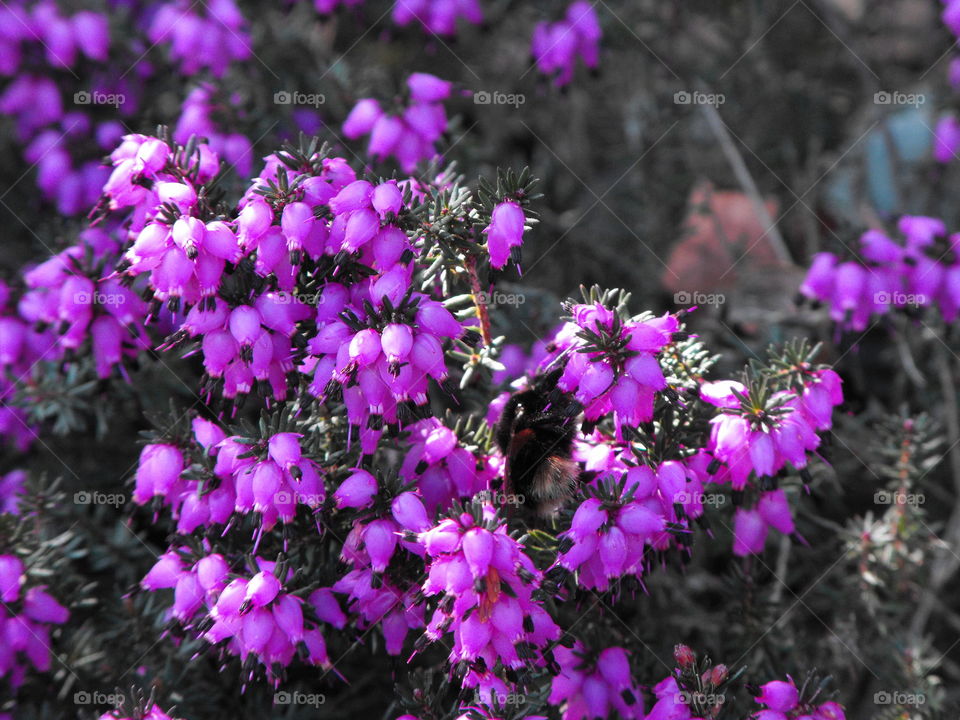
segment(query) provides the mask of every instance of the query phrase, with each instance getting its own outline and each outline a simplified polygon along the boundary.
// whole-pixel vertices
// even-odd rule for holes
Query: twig
[[[492,338],[491,327],[488,309],[486,301],[486,296],[481,287],[477,270],[477,260],[475,256],[468,255],[465,260],[465,266],[468,276],[471,294],[476,310],[477,317],[480,323],[480,330],[484,345],[488,347],[492,344]]]
[[[770,245],[780,261],[787,266],[794,264],[785,242],[768,210],[750,173],[725,124],[714,106],[710,104],[703,104],[699,106],[703,113],[742,189],[751,201],[757,216],[766,228],[765,234],[769,237]]]

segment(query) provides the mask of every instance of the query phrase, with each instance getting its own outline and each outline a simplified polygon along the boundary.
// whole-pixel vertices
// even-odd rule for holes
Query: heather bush
[[[959,261],[951,189],[960,134],[951,110],[958,73],[950,48],[960,6],[900,0],[871,8],[830,0],[779,7],[466,0],[357,0],[260,6],[239,0],[83,3],[19,0],[0,10],[0,112],[8,159],[0,201],[9,223],[0,300],[0,718],[380,717],[394,719],[888,720],[957,716],[956,593],[960,563]]]

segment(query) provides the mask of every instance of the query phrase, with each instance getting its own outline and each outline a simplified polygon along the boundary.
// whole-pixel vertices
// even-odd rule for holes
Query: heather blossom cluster
[[[846,259],[828,251],[815,254],[800,291],[806,297],[825,304],[829,308],[831,319],[842,328],[863,332],[875,316],[882,316],[897,308],[937,308],[946,322],[953,322],[960,310],[960,258],[957,251],[957,235],[948,234],[943,220],[932,217],[902,216],[896,226],[902,240],[898,240],[883,230],[874,229],[864,232],[859,239],[858,256]]]
[[[16,291],[0,283],[0,439],[24,451],[35,436],[19,397],[36,365],[88,366],[100,390],[130,379],[130,368],[176,349],[196,378],[197,405],[143,445],[132,481],[133,523],[151,515],[152,531],[136,538],[164,549],[123,605],[137,621],[146,595],[161,601],[166,631],[179,649],[194,647],[240,667],[245,686],[263,678],[277,689],[306,664],[341,677],[332,643],[368,644],[410,664],[439,651],[462,717],[501,717],[500,698],[534,690],[566,720],[612,717],[695,720],[715,717],[692,700],[682,671],[647,689],[638,682],[625,638],[591,643],[586,628],[567,623],[565,606],[607,591],[614,603],[660,564],[692,556],[694,532],[724,513],[710,507],[707,492],[729,486],[738,500],[732,518],[735,556],[762,553],[768,529],[797,534],[787,490],[776,483],[791,471],[804,472],[843,397],[837,374],[804,361],[789,364],[771,391],[730,380],[708,382],[684,364],[694,355],[679,314],[627,316],[623,308],[595,297],[567,306],[570,318],[529,352],[493,336],[488,295],[511,265],[520,273],[525,235],[536,222],[526,177],[498,176],[497,191],[473,190],[448,171],[431,180],[408,177],[439,158],[457,85],[428,73],[409,74],[404,95],[390,103],[366,96],[355,103],[341,126],[348,140],[366,139],[366,157],[354,164],[307,139],[266,156],[255,178],[253,142],[223,119],[245,97],[219,89],[230,69],[252,57],[250,26],[233,0],[129,3],[139,33],[121,48],[110,39],[108,17],[85,10],[66,16],[50,1],[0,9],[0,74],[15,77],[0,93],[0,112],[13,118],[43,194],[65,215],[91,211],[92,224],[68,246],[24,270]],[[843,322],[864,323],[864,292],[927,292],[949,320],[955,316],[952,239],[930,218],[904,218],[905,248],[879,235],[863,241],[866,260],[885,280],[879,285],[836,259],[818,259],[804,292],[838,307]],[[542,414],[575,407],[570,456],[540,458],[570,473],[570,491],[554,514],[531,521],[522,495],[505,496],[517,437],[495,447],[495,427],[511,392],[486,405],[495,387],[524,392],[554,374]],[[0,553],[0,676],[16,690],[30,669],[49,671],[51,636],[71,615],[44,586],[29,586],[19,558]],[[537,68],[559,88],[571,82],[578,62],[596,70],[602,31],[594,6],[577,0],[558,21],[537,24],[531,49]],[[217,78],[190,90],[173,130],[150,135],[127,131],[146,94],[137,87],[164,73],[158,55],[184,75]],[[395,0],[392,22],[446,38],[485,19],[479,0]],[[837,703],[815,703],[789,681],[760,687],[756,720],[845,720]],[[65,111],[62,82],[46,74],[90,66],[91,93],[110,94],[125,124],[93,107]],[[17,470],[0,476],[0,513],[17,514],[26,476]],[[144,56],[160,50],[116,80],[102,69],[123,48]],[[152,700],[136,711],[108,711],[100,720],[171,720]],[[363,0],[313,0],[320,14],[357,6]],[[719,688],[728,676],[722,665],[701,674],[704,686]],[[231,167],[247,183],[231,198],[223,178]],[[393,160],[403,175],[377,176],[374,164]],[[258,428],[244,399],[263,398]]]
[[[668,314],[658,318],[623,321],[616,311],[599,303],[574,305],[570,308],[571,318],[557,333],[552,343],[555,348],[554,356],[566,356],[566,363],[558,383],[559,388],[572,394],[584,407],[584,419],[591,424],[613,412],[618,435],[625,425],[634,426],[653,420],[655,394],[666,389],[667,384],[656,355],[671,342],[680,325],[676,317]]]
[[[451,664],[461,663],[476,664],[491,671],[500,668],[516,669],[526,666],[543,666],[546,661],[542,653],[547,645],[559,637],[560,629],[534,596],[543,576],[498,517],[492,505],[482,504],[454,514],[417,535],[426,552],[428,576],[422,587],[427,597],[440,596],[442,600],[426,626],[425,638],[437,642],[449,633],[453,638],[449,659]],[[476,687],[485,693],[495,688],[482,672],[474,672],[464,678],[464,687]]]
[[[100,716],[99,720],[178,720],[161,709],[157,705],[150,703],[148,707],[142,712],[126,713],[120,710],[114,710],[107,712]]]
[[[755,713],[753,717],[758,720],[845,720],[846,715],[842,706],[834,701],[817,702],[815,696],[807,699],[803,699],[801,689],[797,688],[791,677],[787,681],[779,680],[770,681],[761,686],[755,700],[765,707]]]
[[[279,432],[259,441],[237,436],[227,436],[218,424],[197,416],[192,422],[192,438],[202,455],[195,460],[198,466],[213,464],[198,475],[191,459],[181,448],[169,443],[150,443],[142,449],[136,474],[133,501],[144,505],[157,497],[170,508],[180,533],[189,534],[201,526],[214,525],[227,526],[233,517],[256,513],[259,521],[257,534],[271,530],[277,522],[290,523],[301,505],[315,510],[325,501],[325,491],[320,468],[302,452],[299,433]]]
[[[392,12],[392,19],[398,26],[405,26],[415,23],[419,24],[425,32],[448,37],[456,35],[458,23],[462,21],[477,25],[483,23],[483,14],[478,0],[396,0]]]
[[[145,32],[147,39],[155,45],[169,45],[169,57],[178,65],[180,72],[191,76],[206,68],[215,77],[221,77],[233,62],[248,59],[252,54],[246,20],[233,0],[213,0],[200,6],[200,13],[197,5],[175,0],[171,2],[159,3]]]
[[[446,426],[438,418],[426,418],[409,426],[408,447],[399,474],[401,478],[415,483],[424,504],[430,509],[450,507],[455,500],[469,498],[488,489],[502,469],[498,456],[479,453],[476,448],[467,447],[454,430]]]
[[[733,530],[733,553],[740,556],[762,552],[769,527],[788,535],[795,534],[796,529],[785,489],[775,487],[776,480],[789,466],[804,475],[810,454],[816,451],[822,441],[819,432],[831,430],[833,409],[844,400],[839,376],[831,368],[818,368],[801,359],[789,370],[796,374],[796,383],[788,389],[771,392],[764,386],[750,388],[735,381],[704,383],[700,388],[701,399],[721,410],[710,422],[711,428],[708,446],[709,465],[700,468],[712,483],[729,484],[734,491],[743,490],[748,484],[759,491],[755,506],[742,505],[735,510]]]
[[[215,0],[200,14],[183,2],[146,3],[128,8],[138,32],[136,37],[119,44],[111,37],[108,15],[85,9],[66,16],[53,2],[43,1],[3,6],[0,22],[5,28],[0,39],[0,75],[13,77],[0,94],[0,114],[13,117],[24,149],[24,159],[36,170],[37,186],[62,215],[79,215],[95,204],[106,172],[96,155],[110,151],[126,131],[124,123],[141,111],[142,86],[162,76],[157,65],[145,59],[144,49],[169,46],[169,57],[185,75],[208,71],[219,78],[232,63],[248,60],[252,54],[243,16],[232,0]],[[249,151],[249,143],[236,133],[228,136],[224,153],[231,161]],[[107,63],[115,59],[130,69],[122,74],[105,70]],[[218,137],[211,133],[212,142],[219,147]],[[193,125],[191,132],[207,129]],[[183,111],[190,115],[189,103]],[[110,108],[109,115],[100,108]]]
[[[531,53],[540,72],[552,78],[555,86],[560,87],[570,84],[573,77],[578,57],[588,69],[595,70],[599,63],[599,42],[603,33],[593,5],[585,0],[579,0],[569,5],[563,18],[555,22],[541,22],[536,25],[532,38]]]
[[[960,121],[954,113],[947,113],[938,119],[934,132],[933,158],[939,163],[946,164],[953,162],[957,157],[957,153],[960,148]],[[942,22],[954,36],[960,37],[960,4],[954,0],[943,0],[944,7],[941,16]],[[960,57],[953,57],[948,67],[948,82],[954,90],[960,89]]]
[[[571,397],[583,418],[572,444],[580,494],[552,522],[558,546],[550,559],[539,563],[514,531],[510,502],[497,500],[510,459],[493,449],[488,425],[450,423],[433,416],[435,401],[458,404],[475,368],[496,352],[481,297],[478,261],[497,271],[521,261],[520,249],[531,218],[527,180],[503,180],[471,206],[447,175],[431,183],[360,176],[346,161],[312,145],[271,154],[234,209],[209,194],[222,166],[219,153],[206,142],[127,134],[114,151],[93,227],[70,247],[28,272],[16,313],[0,320],[0,360],[13,371],[34,358],[42,340],[57,360],[92,354],[97,374],[104,378],[149,350],[182,347],[203,366],[203,399],[232,401],[232,410],[194,416],[188,429],[155,438],[143,447],[134,478],[134,503],[167,509],[176,538],[141,582],[143,591],[173,591],[167,617],[188,633],[245,662],[249,681],[260,672],[279,686],[283,669],[299,661],[334,671],[326,643],[337,632],[379,630],[387,654],[401,657],[413,632],[415,655],[432,643],[447,646],[450,671],[487,706],[525,686],[518,672],[555,673],[549,702],[563,708],[564,718],[643,716],[643,702],[623,647],[586,652],[581,641],[558,646],[563,630],[548,601],[582,591],[618,591],[621,579],[642,580],[671,547],[690,553],[695,526],[710,519],[704,499],[710,484],[752,491],[734,514],[734,555],[760,553],[768,526],[795,533],[786,493],[766,482],[791,468],[802,471],[843,396],[836,373],[798,360],[785,369],[775,391],[766,394],[734,381],[705,382],[678,363],[689,340],[677,315],[627,317],[622,307],[596,296],[566,307],[571,317],[531,355],[504,350],[505,363],[486,365],[502,384],[519,374],[556,375],[556,392]],[[293,563],[305,556],[290,535],[310,531],[321,543],[335,541],[343,569],[321,583],[305,577]],[[244,397],[256,391],[270,401],[258,432],[231,428]],[[662,420],[666,412],[705,412],[709,433],[683,438]],[[457,209],[450,226],[464,235],[453,239],[439,233],[426,208],[439,197]],[[439,103],[450,86],[431,76],[411,77],[411,97]],[[666,685],[657,690],[653,716],[684,705]],[[469,286],[467,312],[449,303],[451,277]],[[453,254],[453,270],[441,279],[430,271]],[[482,413],[494,424],[505,397]],[[536,382],[530,377],[511,383],[518,391]]]
[[[63,625],[70,617],[69,611],[63,606],[47,591],[45,586],[26,586],[26,577],[24,563],[14,555],[0,553],[0,635],[3,639],[0,649],[0,680],[5,680],[14,690],[22,684],[30,668],[43,673],[51,668],[50,635],[55,626]]]
[[[181,112],[172,132],[172,139],[181,145],[186,145],[193,136],[205,138],[210,149],[234,169],[237,175],[245,178],[250,175],[255,155],[251,141],[242,133],[226,131],[220,127],[214,117],[219,113],[223,113],[228,103],[218,97],[214,86],[210,84],[202,84],[189,92],[182,105]]]
[[[563,708],[562,720],[581,720],[609,717],[612,710],[621,718],[642,720],[645,716],[642,695],[632,676],[627,652],[623,647],[611,646],[591,654],[579,641],[571,648],[557,646],[552,653],[559,666],[559,673],[552,679],[549,703]]]
[[[255,558],[256,570],[250,577],[232,571],[223,554],[211,553],[193,562],[186,562],[175,547],[161,556],[141,582],[141,587],[148,591],[174,589],[174,601],[169,613],[185,626],[197,628],[202,639],[244,659],[255,657],[270,676],[275,665],[288,666],[302,646],[306,663],[329,668],[331,664],[319,623],[305,621],[304,599],[284,591],[284,582],[289,580],[294,571],[262,558]],[[315,617],[324,623],[328,618],[338,625],[343,614],[332,595],[318,589],[307,600]]]
[[[443,102],[451,96],[452,83],[426,73],[412,73],[407,80],[408,100],[395,108],[385,107],[375,98],[364,98],[358,101],[344,121],[342,128],[345,137],[352,141],[368,135],[367,153],[372,159],[381,160],[391,157],[396,159],[404,173],[411,173],[422,160],[430,160],[437,156],[437,143],[448,127],[448,121]]]

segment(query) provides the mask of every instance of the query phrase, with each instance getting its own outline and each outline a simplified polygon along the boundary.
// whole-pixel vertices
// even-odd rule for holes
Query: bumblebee
[[[535,378],[529,389],[518,391],[508,400],[495,427],[495,439],[506,460],[504,479],[504,492],[521,500],[524,507],[542,518],[553,516],[576,491],[580,474],[580,467],[572,458],[573,442],[579,427],[577,419],[583,408],[571,395],[559,389],[557,383],[563,371],[561,367]]]

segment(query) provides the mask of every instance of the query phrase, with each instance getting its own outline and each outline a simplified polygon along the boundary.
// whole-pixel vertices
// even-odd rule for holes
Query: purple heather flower
[[[761,686],[761,693],[757,696],[756,701],[767,706],[769,709],[780,712],[788,712],[794,709],[797,705],[799,697],[799,692],[792,681],[788,682],[775,680]]]
[[[378,491],[378,484],[376,478],[367,471],[360,469],[355,469],[353,473],[344,480],[332,495],[338,507],[361,508],[369,505]]]
[[[734,525],[733,532],[734,536],[733,549],[734,555],[743,556],[762,552],[768,530],[767,523],[758,511],[738,508],[734,516]]]

